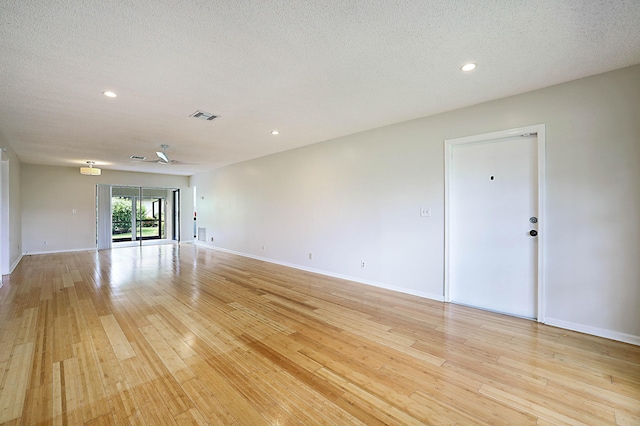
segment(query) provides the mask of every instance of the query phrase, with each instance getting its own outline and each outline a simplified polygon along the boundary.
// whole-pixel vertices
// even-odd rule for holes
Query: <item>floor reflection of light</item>
[[[103,268],[101,258],[102,258],[101,253],[101,251],[97,250],[94,255],[95,265],[96,265],[93,271],[93,276],[94,282],[99,283],[103,282],[102,281],[102,272]]]
[[[120,243],[114,243],[113,255],[111,269],[114,284],[121,284],[125,281],[138,279],[157,278],[164,273],[174,268],[173,264],[176,253],[179,246],[177,241],[169,240],[144,240],[141,245],[139,241]],[[122,268],[126,264],[130,264],[130,268]],[[127,258],[132,262],[125,262]],[[138,253],[134,256],[132,253]],[[179,270],[173,272],[176,274]]]
[[[211,258],[205,250],[200,250],[192,244],[186,245],[171,244],[166,245],[139,246],[97,251],[95,255],[95,268],[92,274],[96,289],[103,288],[109,288],[107,292],[101,291],[108,297],[126,297],[129,292],[141,287],[151,286],[150,294],[162,294],[168,291],[172,294],[171,287],[187,287],[190,293],[189,297],[195,304],[201,295],[200,283],[195,278],[197,271],[202,265],[211,263]]]
[[[127,262],[127,259],[122,256],[123,252],[116,253],[112,252],[111,261],[109,266],[111,282],[115,285],[119,285],[126,284],[131,278],[131,271],[135,269],[135,257],[129,257],[129,262]]]

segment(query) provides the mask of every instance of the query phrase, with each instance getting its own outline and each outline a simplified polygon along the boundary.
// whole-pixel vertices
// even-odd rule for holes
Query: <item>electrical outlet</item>
[[[265,250],[265,246],[263,244],[261,248],[263,249],[261,250]]]
[[[210,240],[212,243],[214,241],[214,237],[211,237]]]
[[[361,261],[361,268],[366,268],[366,263],[365,261]]]
[[[313,253],[309,253],[308,256],[309,260],[312,260],[313,255],[311,254]]]
[[[420,212],[420,216],[423,217],[430,217],[431,215],[431,208],[429,207],[421,207]]]

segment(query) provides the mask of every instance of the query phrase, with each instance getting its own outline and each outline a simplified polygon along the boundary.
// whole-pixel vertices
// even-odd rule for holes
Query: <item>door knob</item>
[[[538,235],[538,232],[535,230],[530,230],[529,233],[530,236],[534,237]]]

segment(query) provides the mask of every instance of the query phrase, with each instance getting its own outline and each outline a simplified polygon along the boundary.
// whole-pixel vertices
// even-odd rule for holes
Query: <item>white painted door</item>
[[[533,318],[537,317],[537,237],[530,235],[531,230],[537,230],[537,223],[531,223],[530,218],[538,218],[538,189],[537,136],[510,137],[481,142],[453,145],[451,149],[449,195],[449,289],[450,301],[522,317]]]

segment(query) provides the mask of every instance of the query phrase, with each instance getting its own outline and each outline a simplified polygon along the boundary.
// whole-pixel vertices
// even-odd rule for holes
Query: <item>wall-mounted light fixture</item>
[[[95,176],[101,175],[101,169],[99,168],[95,168],[92,166],[96,163],[92,161],[87,161],[88,167],[81,167],[80,169],[80,173],[84,175],[88,175]]]

